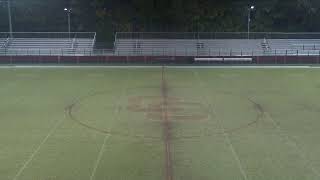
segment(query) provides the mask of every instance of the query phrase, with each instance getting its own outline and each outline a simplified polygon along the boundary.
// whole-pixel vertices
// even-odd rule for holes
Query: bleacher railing
[[[173,48],[154,48],[147,52],[131,51],[122,52],[120,51],[115,51],[112,49],[74,49],[70,48],[66,49],[12,49],[8,50],[0,48],[0,56],[186,56],[195,57],[218,56],[273,56],[320,56],[320,50],[284,50],[286,49],[278,50],[267,51],[239,50],[229,50],[223,49],[219,50],[215,49],[209,49],[198,51],[193,48],[191,49],[188,48],[181,50],[181,48],[177,49]]]
[[[271,50],[267,51],[261,50],[244,50],[222,49],[212,49],[198,50],[195,48],[187,48],[183,49],[179,48],[178,49],[174,48],[153,48],[146,51],[138,51],[140,50],[134,51],[115,51],[114,54],[116,56],[187,56],[196,57],[219,56],[320,56],[320,50],[301,50],[283,49]]]
[[[38,49],[34,48],[14,49],[4,49],[0,48],[0,56],[92,56],[111,55],[111,56],[115,55],[113,49],[86,49],[74,48],[54,49],[55,48],[48,49],[44,48]]]
[[[33,48],[13,49],[0,48],[0,56],[101,56],[105,55],[110,56],[320,56],[320,50],[317,45],[309,45],[307,46],[297,47],[297,49],[283,49],[261,50],[241,50],[227,49],[193,48],[148,48],[148,51],[138,48],[128,51],[119,51],[116,49],[98,49],[88,48],[90,49],[72,48],[59,49],[53,48],[54,49],[41,48],[37,49]],[[182,33],[178,32],[176,33],[172,32],[168,33],[164,32],[160,33],[154,32],[150,33],[144,32],[145,33],[137,32],[121,32],[116,34],[115,46],[118,39],[133,39],[137,38],[144,39],[243,39],[247,38],[247,33],[243,32],[202,32],[196,33],[190,32]],[[261,39],[265,38],[272,39],[320,39],[320,33],[286,33],[264,32],[254,32],[249,35],[253,39]],[[13,38],[69,38],[69,32],[13,32]],[[71,32],[71,38],[92,38],[95,42],[96,33],[92,32]],[[5,32],[0,32],[0,38],[4,39],[8,38],[9,33]]]
[[[116,40],[119,39],[248,39],[248,32],[117,32],[116,35]],[[320,33],[318,32],[311,33],[307,32],[295,32],[291,33],[275,32],[251,32],[249,36],[250,39],[265,39],[263,38],[270,39],[320,39]]]
[[[9,32],[0,32],[0,56],[23,56],[27,55],[38,56],[66,56],[85,55],[89,55],[93,54],[93,47],[95,40],[96,36],[96,32],[36,32],[13,32],[11,37]],[[42,44],[46,39],[55,40],[66,40],[70,43],[70,47],[61,49],[59,49],[59,41],[56,42],[58,43],[56,48],[50,48],[44,46],[40,48],[28,48],[26,45],[26,48],[22,48],[10,47],[10,42],[16,39],[24,39],[25,41],[20,47],[26,44],[31,44],[38,45],[37,40],[41,39]],[[84,49],[80,47],[76,47],[79,39],[87,39],[91,41],[88,48]],[[52,41],[48,44],[52,45]]]
[[[56,32],[13,32],[12,35],[13,38],[70,38],[87,38],[94,39],[96,35],[96,33],[94,32]],[[0,38],[6,38],[10,36],[9,32],[0,32]],[[70,37],[69,35],[70,33]]]

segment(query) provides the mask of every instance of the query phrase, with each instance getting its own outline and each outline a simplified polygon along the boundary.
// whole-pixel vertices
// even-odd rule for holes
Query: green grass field
[[[320,70],[314,69],[240,69],[160,68],[16,68],[0,69],[0,180],[7,180],[315,180],[320,179]]]

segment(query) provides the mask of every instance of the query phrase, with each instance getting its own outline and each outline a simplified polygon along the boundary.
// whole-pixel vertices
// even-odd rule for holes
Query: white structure
[[[71,33],[13,33],[13,37],[1,38],[0,41],[0,53],[7,55],[83,55],[92,54],[95,42],[96,33]],[[5,37],[5,33],[1,33],[1,37]],[[71,38],[68,38],[70,34]]]

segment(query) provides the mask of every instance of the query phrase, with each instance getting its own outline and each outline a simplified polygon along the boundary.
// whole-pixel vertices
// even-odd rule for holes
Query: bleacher
[[[320,55],[320,33],[252,33],[249,40],[247,33],[129,33],[117,33],[114,44],[114,49],[96,49],[95,42],[96,33],[73,33],[35,32],[30,33],[14,33],[11,35],[8,33],[0,33],[0,54],[17,56],[22,55],[71,55],[105,55],[128,56],[208,56],[258,56],[281,55]]]
[[[266,32],[256,33],[251,33],[249,37],[247,33],[227,33],[221,32],[187,33],[189,32],[175,33],[139,32],[120,32],[122,33],[117,33],[115,43],[115,55],[128,55],[163,56],[258,56],[281,55],[319,55],[320,51],[320,33],[270,33]]]
[[[247,40],[249,39],[200,39],[202,40],[190,39],[185,40],[183,39],[117,39],[115,45],[115,53],[119,55],[169,55],[184,56],[182,55],[194,56],[225,55],[235,54],[240,55],[251,55],[252,51],[258,52],[262,52],[261,39]]]
[[[0,38],[0,48],[3,48],[5,44],[6,39],[4,38]]]
[[[283,53],[290,54],[294,55],[298,53],[302,55],[308,55],[317,54],[318,56],[320,49],[320,39],[271,39],[267,42],[269,42],[270,50],[271,53]]]
[[[32,33],[26,34],[16,33],[10,38],[0,38],[0,53],[7,55],[83,55],[92,54],[95,41],[95,32],[93,37],[90,33],[90,36],[86,35],[87,37],[81,34],[75,33],[72,34],[71,38],[66,37],[66,33],[62,34],[63,33],[38,33],[40,34]]]
[[[0,38],[0,55],[5,53],[8,42],[8,38]]]

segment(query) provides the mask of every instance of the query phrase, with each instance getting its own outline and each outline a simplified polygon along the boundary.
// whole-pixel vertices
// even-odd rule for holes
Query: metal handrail
[[[95,32],[94,36],[91,47],[93,48],[96,41],[96,34]]]
[[[238,39],[247,39],[247,32],[117,32],[116,34],[116,38],[119,39],[131,39],[135,38],[140,39],[153,39],[151,38],[157,39],[161,38],[178,39],[233,39],[231,38]],[[294,38],[301,39],[305,38],[308,39],[317,37],[316,38],[320,39],[320,32],[251,32],[250,35],[251,39],[261,39],[265,38],[278,39],[290,39]]]
[[[208,49],[204,51],[198,51],[195,49],[187,49],[165,48],[152,48],[147,51],[123,51],[119,52],[112,49],[101,49],[79,48],[74,49],[70,48],[57,49],[53,48],[54,49],[42,48],[44,49],[37,48],[15,49],[9,49],[1,55],[14,55],[19,56],[32,55],[39,56],[44,55],[72,56],[76,55],[79,56],[83,55],[98,56],[104,55],[111,56],[192,56],[190,57],[199,56],[316,56],[320,56],[320,50],[303,50],[281,49],[273,49],[267,52],[260,50],[236,50],[230,49],[226,50],[212,49]]]

